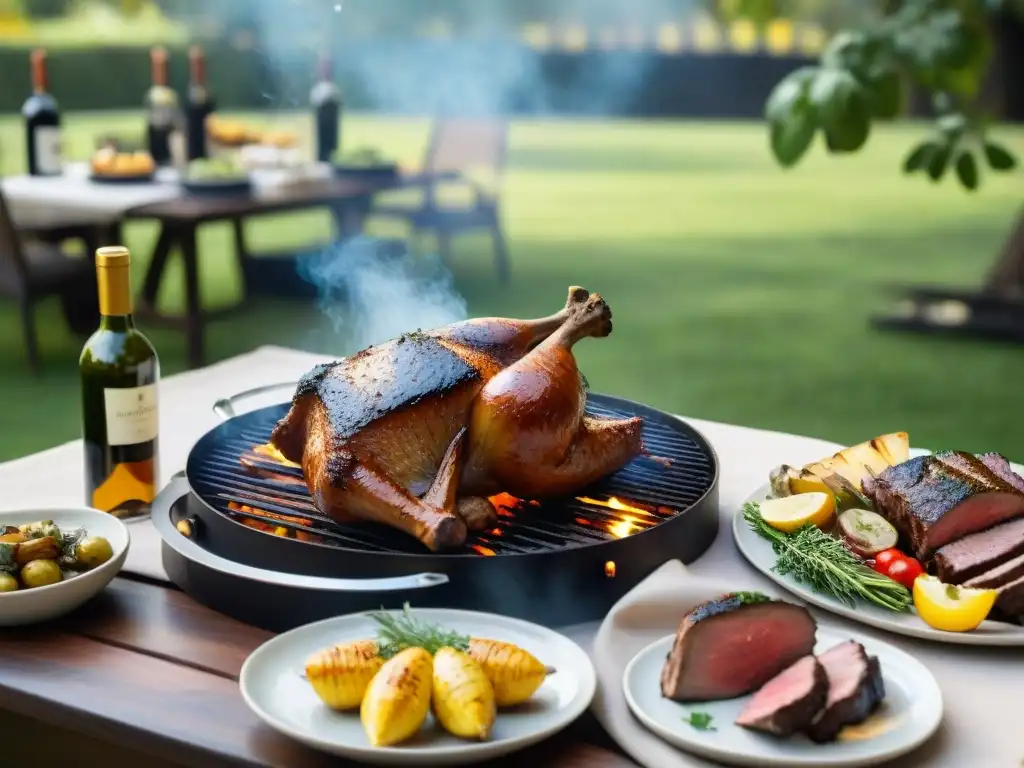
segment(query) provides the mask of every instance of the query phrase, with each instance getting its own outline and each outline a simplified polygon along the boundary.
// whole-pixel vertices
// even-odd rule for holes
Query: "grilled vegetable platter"
[[[974,454],[962,451],[912,451],[906,431],[870,439],[800,468],[783,464],[771,471],[766,484],[750,495],[733,520],[733,534],[740,551],[757,569],[811,604],[888,631],[949,643],[1024,647],[1024,470],[997,453]]]
[[[400,611],[380,611],[341,617],[301,627],[267,642],[251,655],[241,671],[240,686],[247,704],[271,726],[307,744],[358,760],[381,763],[437,765],[495,757],[539,741],[573,721],[588,706],[595,687],[594,671],[585,653],[571,641],[549,629],[504,616],[443,609],[412,609],[407,605]]]
[[[4,594],[53,585],[105,564],[113,557],[113,549],[110,542],[102,536],[92,535],[84,528],[61,528],[51,520],[47,519],[16,525],[5,525],[0,522],[0,601]]]
[[[723,763],[743,765],[824,766],[876,765],[916,748],[936,731],[942,719],[942,695],[934,678],[921,663],[896,648],[870,638],[821,627],[806,607],[755,592],[732,592],[701,602],[684,615],[675,634],[658,640],[639,653],[624,671],[623,686],[628,706],[642,724],[671,745]]]

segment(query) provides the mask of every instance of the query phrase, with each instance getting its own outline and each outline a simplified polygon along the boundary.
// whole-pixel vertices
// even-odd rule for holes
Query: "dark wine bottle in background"
[[[190,72],[190,81],[186,106],[187,152],[189,161],[207,157],[207,142],[206,119],[215,109],[215,104],[209,92],[206,82],[205,54],[200,46],[194,46],[189,50]]]
[[[165,48],[157,47],[151,50],[151,72],[152,84],[146,95],[145,104],[147,111],[147,147],[155,163],[159,166],[170,165],[172,160],[171,143],[173,134],[177,127],[179,106],[177,94],[168,85],[168,56]]]
[[[310,99],[314,113],[316,158],[318,162],[332,162],[339,145],[341,102],[340,92],[333,79],[333,69],[330,57],[325,54],[320,57],[318,64],[317,81],[312,88]]]
[[[123,518],[148,515],[159,484],[158,449],[158,399],[159,361],[152,343],[134,327],[130,288],[130,253],[122,246],[109,246],[96,250],[100,321],[99,328],[86,343],[79,360],[81,382],[86,504]]]
[[[24,104],[22,109],[26,130],[27,163],[30,175],[46,176],[62,174],[61,149],[61,118],[57,103],[48,90],[48,82],[45,50],[37,49],[31,53],[31,74],[33,91]]]

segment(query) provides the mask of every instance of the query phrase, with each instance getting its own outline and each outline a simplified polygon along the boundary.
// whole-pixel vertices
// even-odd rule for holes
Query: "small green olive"
[[[107,539],[97,536],[92,536],[84,539],[78,544],[75,551],[77,563],[83,568],[90,569],[97,567],[110,560],[113,554],[111,545]]]
[[[22,568],[20,574],[23,585],[27,588],[35,588],[54,584],[61,581],[63,576],[60,566],[55,560],[41,559],[28,562]]]
[[[16,578],[10,573],[2,572],[4,573],[0,573],[0,592],[12,592],[17,590],[19,586]]]

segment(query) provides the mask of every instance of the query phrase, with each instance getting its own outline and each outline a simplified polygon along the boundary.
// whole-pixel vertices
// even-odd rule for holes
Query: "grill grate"
[[[577,497],[528,502],[506,497],[494,498],[499,514],[498,524],[489,531],[470,533],[462,554],[493,555],[549,551],[611,540],[649,529],[687,509],[712,486],[715,462],[703,444],[671,416],[631,410],[623,401],[597,401],[592,395],[586,408],[591,415],[616,418],[644,415],[644,453],[618,472],[581,491]],[[340,524],[314,508],[300,469],[284,466],[252,449],[268,442],[273,427],[288,407],[284,405],[237,416],[240,427],[225,433],[189,464],[189,480],[194,492],[213,509],[245,525],[281,535],[335,547],[385,553],[424,553],[425,547],[415,539],[385,526],[371,523]]]

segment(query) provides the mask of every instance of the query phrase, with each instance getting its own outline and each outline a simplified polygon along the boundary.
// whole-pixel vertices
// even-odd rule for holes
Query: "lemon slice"
[[[819,492],[809,492],[760,502],[760,512],[765,522],[777,529],[787,533],[795,531],[807,523],[811,523],[819,527],[825,527],[832,519],[835,512],[834,497],[830,494]]]
[[[978,627],[990,612],[997,598],[997,590],[987,589],[976,589],[944,584],[933,576],[923,575],[915,580],[913,590],[914,605],[920,617],[930,626],[936,629],[954,632],[970,631]]]

